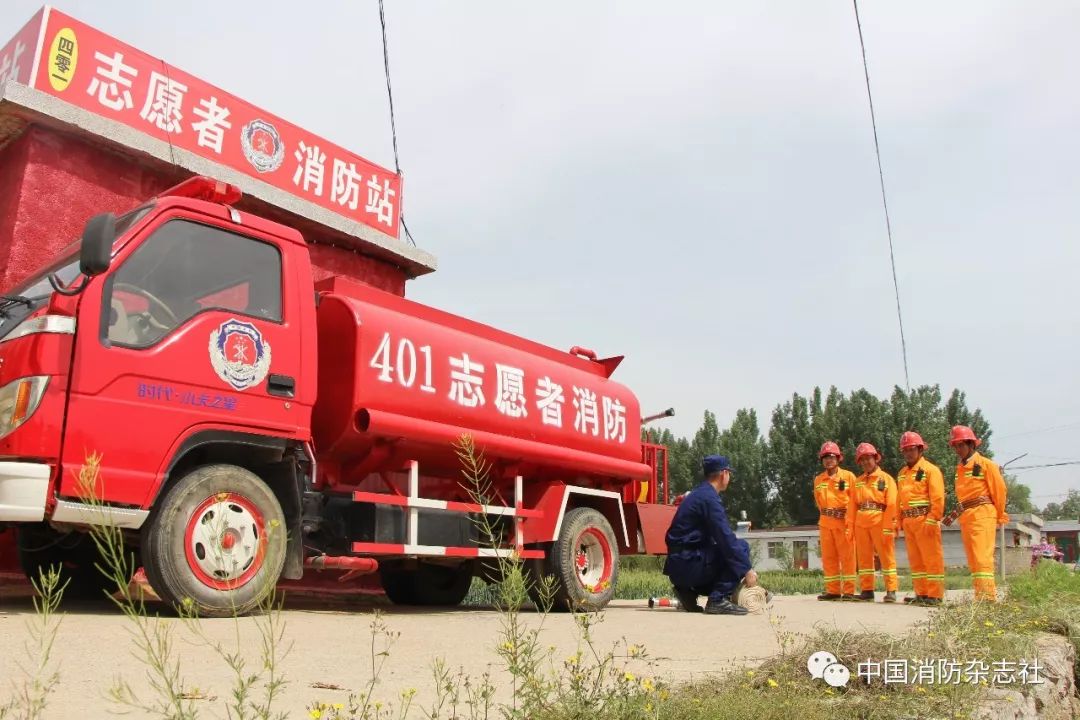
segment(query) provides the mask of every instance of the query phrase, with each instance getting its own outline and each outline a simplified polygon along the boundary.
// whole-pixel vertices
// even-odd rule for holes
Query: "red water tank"
[[[533,472],[554,472],[569,478],[588,476],[625,480],[649,477],[649,467],[641,462],[639,401],[627,388],[607,377],[614,365],[561,351],[365,286],[338,279],[323,287],[318,308],[319,346],[319,392],[313,419],[315,445],[322,458],[345,464],[379,453],[400,460],[416,459],[451,472],[460,467],[451,444],[463,434],[470,434],[488,459],[519,464]],[[337,478],[347,484],[361,478]],[[367,472],[379,469],[365,463]]]

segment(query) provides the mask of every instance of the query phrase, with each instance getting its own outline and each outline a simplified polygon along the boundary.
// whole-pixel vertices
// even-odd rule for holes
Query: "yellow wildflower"
[[[778,682],[771,678],[767,679],[767,683],[769,686],[774,688],[779,686]]]
[[[636,678],[633,674],[629,672],[625,672],[623,679],[627,682],[634,682]]]
[[[313,720],[319,720],[322,716],[321,710],[317,709],[312,709],[309,713],[309,717]]]
[[[648,678],[644,678],[641,682],[641,688],[647,692],[652,692],[655,688],[654,684],[652,680]]]
[[[344,708],[344,704],[342,703],[334,703],[332,706],[334,710],[339,711],[343,710]]]
[[[996,625],[991,621],[988,620],[984,622],[984,626],[989,627],[993,627]]]

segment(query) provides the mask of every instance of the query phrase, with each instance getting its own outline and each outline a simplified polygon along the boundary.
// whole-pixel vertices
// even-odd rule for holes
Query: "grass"
[[[502,625],[491,646],[500,658],[494,669],[479,676],[451,670],[439,658],[432,658],[433,702],[424,708],[414,704],[415,690],[406,690],[391,702],[374,697],[397,636],[375,612],[370,635],[370,669],[360,670],[366,690],[349,696],[347,703],[311,702],[306,715],[314,720],[404,720],[408,718],[491,718],[551,720],[687,720],[721,717],[798,720],[965,718],[971,715],[995,681],[952,684],[885,683],[879,678],[865,681],[857,676],[860,663],[925,658],[987,663],[1034,659],[1039,633],[1065,635],[1080,652],[1080,575],[1059,563],[1043,562],[1031,572],[1010,578],[1008,600],[994,605],[969,601],[947,605],[903,636],[820,628],[801,636],[786,628],[781,617],[769,617],[781,653],[777,658],[677,688],[649,675],[657,669],[643,648],[623,639],[609,647],[598,647],[593,634],[604,613],[574,613],[578,652],[562,660],[541,638],[547,609],[542,602],[540,627],[519,617],[531,583],[520,561],[508,559],[501,566],[502,581],[489,587],[475,582],[468,601],[493,607],[502,615]],[[116,605],[128,618],[132,651],[144,666],[149,697],[139,698],[122,678],[105,690],[119,711],[137,711],[139,716],[193,720],[206,714],[191,701],[218,699],[195,696],[184,676],[185,663],[170,630],[147,612],[141,598],[124,589],[134,561],[116,527],[104,523],[93,535],[105,559],[103,570],[118,586]],[[261,615],[252,620],[264,643],[260,655],[247,659],[227,645],[211,640],[202,630],[199,619],[179,608],[194,647],[208,652],[200,659],[219,662],[232,692],[218,707],[228,718],[268,720],[287,717],[278,707],[285,676],[281,666],[288,644],[279,602],[270,593]],[[12,684],[13,699],[0,705],[0,717],[40,717],[59,679],[59,670],[49,659],[59,621],[55,612],[63,590],[54,571],[38,583],[37,623],[31,624],[24,678]],[[625,558],[617,597],[640,599],[670,592],[658,558]],[[821,586],[821,571],[762,572],[762,583],[779,593],[817,593]],[[806,672],[808,656],[824,649],[854,672],[845,688],[833,688]],[[478,500],[484,500],[486,467],[468,442],[460,450]],[[948,587],[970,587],[966,571],[949,571]],[[96,456],[87,463],[85,487],[93,488],[97,470]],[[510,699],[496,699],[496,682],[510,686]]]
[[[662,574],[663,558],[652,556],[627,556],[620,559],[620,569],[615,598],[627,600],[642,600],[652,597],[668,597],[672,592],[670,581]],[[762,571],[759,575],[762,585],[778,595],[789,595],[817,594],[823,591],[823,573],[819,570],[797,570],[793,571]],[[491,606],[494,590],[477,577],[465,601],[466,605],[477,607]],[[971,589],[970,572],[965,568],[951,568],[946,571],[946,589]],[[909,592],[912,588],[910,575],[902,573],[898,575],[900,592]],[[879,577],[877,591],[884,592],[884,585]]]
[[[718,681],[706,682],[682,687],[673,692],[658,717],[674,720],[719,717],[768,719],[835,720],[842,718],[968,718],[992,682],[924,685],[853,681],[844,689],[834,689],[808,675],[805,664],[812,651],[830,650],[842,663],[853,669],[868,659],[937,658],[991,663],[1003,660],[1033,659],[1037,633],[1050,632],[1066,635],[1080,650],[1080,575],[1057,563],[1043,563],[1031,574],[1018,576],[1011,582],[1008,600],[997,604],[967,602],[950,605],[901,638],[875,633],[852,633],[820,629],[797,648],[754,669],[743,668]]]

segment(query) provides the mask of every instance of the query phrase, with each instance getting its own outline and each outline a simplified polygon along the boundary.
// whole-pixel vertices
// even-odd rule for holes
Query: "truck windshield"
[[[68,286],[80,276],[79,267],[80,242],[76,241],[65,248],[61,253],[59,258],[21,283],[10,291],[0,295],[0,339],[6,335],[28,315],[50,297],[53,291],[49,279],[50,275],[55,274],[62,285]],[[152,208],[152,204],[147,204],[117,218],[116,225],[116,235],[118,240]]]

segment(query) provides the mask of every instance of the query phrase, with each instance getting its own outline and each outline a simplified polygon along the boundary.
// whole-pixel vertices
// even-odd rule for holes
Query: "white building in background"
[[[749,528],[749,523],[739,522],[736,534],[750,543],[752,556],[757,570],[782,570],[788,562],[795,569],[822,569],[817,525],[783,527],[757,530]],[[1010,551],[1009,548],[1027,548],[1039,542],[1044,523],[1038,516],[1027,514],[1015,514],[1005,528],[1006,566],[1009,572],[1014,572],[1030,563],[1030,550]],[[942,527],[942,542],[946,567],[966,567],[966,557],[961,539],[959,521],[948,527]],[[896,559],[898,569],[909,569],[905,540],[899,537],[896,542]]]

